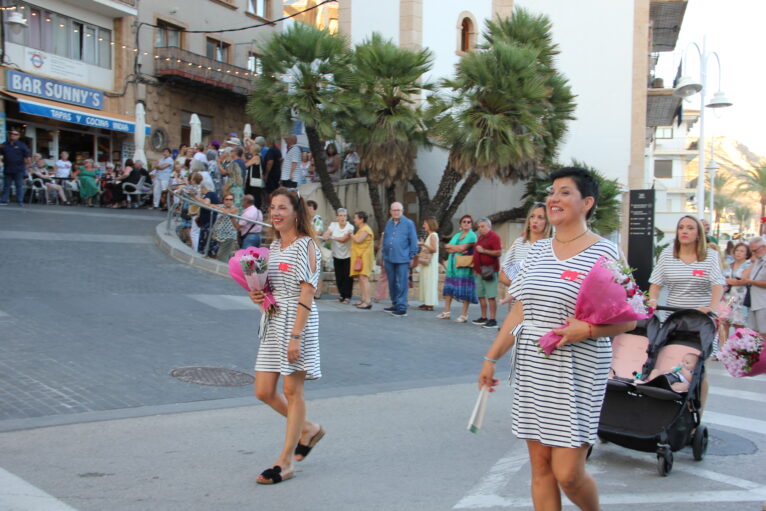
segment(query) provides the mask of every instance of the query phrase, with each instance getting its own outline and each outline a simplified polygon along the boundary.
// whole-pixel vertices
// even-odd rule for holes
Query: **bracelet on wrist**
[[[292,339],[296,339],[300,340],[301,339],[301,335],[292,334],[290,337]]]
[[[485,357],[484,355],[483,360],[486,361],[493,363],[497,363],[498,361],[498,359],[493,359],[486,356]]]

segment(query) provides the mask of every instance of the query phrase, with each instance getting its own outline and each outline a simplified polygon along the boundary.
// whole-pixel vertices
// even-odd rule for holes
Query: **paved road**
[[[272,488],[256,487],[252,478],[270,463],[279,446],[282,420],[251,397],[251,388],[202,386],[181,382],[168,373],[182,366],[213,366],[251,372],[256,346],[254,338],[257,314],[231,281],[179,264],[158,250],[150,236],[162,216],[146,211],[114,211],[60,207],[0,208],[0,248],[2,293],[0,297],[0,510],[99,510],[370,509],[374,510],[529,509],[529,476],[523,444],[510,435],[509,393],[506,387],[492,397],[484,430],[473,436],[464,429],[475,396],[474,373],[493,332],[434,319],[432,314],[415,312],[400,320],[381,313],[352,310],[329,300],[320,300],[323,379],[308,385],[309,411],[329,432],[294,480]],[[766,499],[766,464],[761,450],[766,446],[766,377],[735,381],[714,364],[710,370],[712,390],[705,418],[712,435],[708,457],[695,463],[688,452],[677,453],[674,471],[666,479],[656,475],[654,456],[607,445],[597,445],[588,467],[598,481],[605,510],[758,510]]]

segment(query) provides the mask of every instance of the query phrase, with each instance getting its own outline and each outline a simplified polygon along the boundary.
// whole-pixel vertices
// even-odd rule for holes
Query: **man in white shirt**
[[[251,247],[260,247],[262,226],[259,224],[243,220],[239,220],[239,230],[242,237],[242,250]],[[263,221],[263,215],[259,208],[255,208],[255,201],[253,195],[247,194],[242,198],[242,206],[244,210],[241,217],[261,222]]]
[[[198,160],[206,164],[207,164],[207,158],[204,147],[200,142],[199,144],[195,144],[195,155],[194,153],[193,159]]]
[[[55,168],[55,178],[69,178],[71,174],[72,164],[69,160],[68,162],[69,155],[67,151],[62,151],[60,154],[60,159],[56,161]]]
[[[157,209],[160,205],[160,200],[163,192],[167,190],[172,173],[173,167],[173,160],[171,156],[171,152],[169,148],[165,148],[162,152],[163,157],[157,164],[150,174],[152,178],[153,200],[153,207],[148,209]]]
[[[280,182],[281,186],[288,188],[297,188],[297,183],[295,178],[297,177],[297,168],[301,161],[301,151],[299,146],[297,146],[297,137],[293,134],[289,134],[284,137],[287,145],[287,150],[282,164]]]

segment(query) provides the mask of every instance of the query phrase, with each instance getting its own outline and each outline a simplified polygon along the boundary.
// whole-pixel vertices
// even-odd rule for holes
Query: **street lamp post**
[[[705,123],[705,108],[719,108],[731,106],[732,104],[721,91],[721,65],[719,55],[715,52],[707,53],[705,38],[703,38],[702,49],[694,42],[689,43],[685,52],[682,67],[686,65],[686,53],[691,45],[697,50],[700,58],[700,82],[683,73],[673,92],[676,97],[686,98],[698,93],[700,94],[700,122],[698,146],[699,153],[698,164],[698,172],[696,198],[697,208],[697,214],[700,219],[704,218],[704,205],[705,149],[704,131]],[[717,59],[719,75],[718,79],[719,83],[718,91],[714,94],[712,100],[706,106],[705,99],[707,87],[707,67],[708,61],[713,56]],[[711,206],[711,220],[713,215]]]
[[[715,214],[714,203],[715,185],[715,181],[716,173],[720,167],[712,155],[710,162],[704,169],[708,172],[710,185],[709,204],[709,208],[711,216],[710,224],[711,226],[711,230],[715,233]]]

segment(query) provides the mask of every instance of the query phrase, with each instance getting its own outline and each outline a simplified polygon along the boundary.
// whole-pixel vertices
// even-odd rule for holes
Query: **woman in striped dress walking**
[[[664,248],[653,270],[649,280],[650,284],[649,294],[652,305],[656,305],[662,288],[666,286],[668,293],[665,305],[674,307],[694,308],[706,313],[717,311],[718,305],[723,295],[725,282],[722,272],[718,252],[708,246],[701,222],[693,216],[682,216],[677,225],[674,245]],[[717,352],[717,342],[714,351]]]
[[[594,480],[584,471],[588,448],[596,441],[599,418],[611,360],[611,344],[609,338],[635,328],[635,322],[612,325],[594,325],[573,318],[575,305],[582,279],[602,255],[617,260],[620,252],[614,244],[589,231],[587,223],[598,201],[598,184],[587,170],[569,167],[551,173],[553,183],[546,205],[549,221],[557,229],[554,238],[540,240],[531,247],[523,267],[511,286],[510,292],[517,300],[485,357],[479,380],[480,387],[497,385],[499,380],[494,378],[495,364],[516,342],[516,354],[512,372],[514,391],[512,411],[512,431],[527,443],[532,473],[532,497],[535,509],[561,509],[561,491],[582,510],[599,510],[598,492]],[[552,329],[563,338],[548,358],[540,352],[538,339]]]
[[[304,393],[304,381],[321,378],[318,330],[318,312],[313,300],[319,276],[321,256],[306,203],[295,191],[279,187],[271,196],[270,217],[274,230],[274,240],[270,247],[268,271],[269,286],[280,309],[271,317],[261,314],[260,343],[256,365],[255,391],[256,397],[287,418],[284,446],[275,464],[263,472],[255,481],[260,484],[274,484],[294,477],[293,460],[302,461],[325,433],[321,426],[307,420]],[[263,304],[264,294],[258,290],[249,293],[253,303]],[[283,394],[278,392],[277,385],[281,374],[283,378]]]

